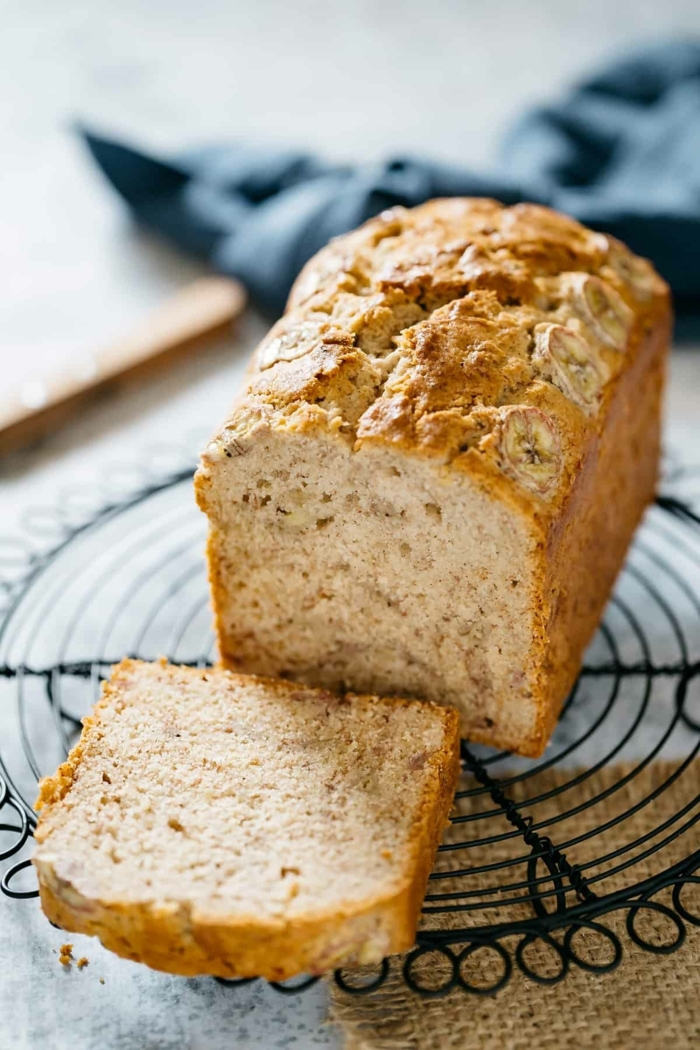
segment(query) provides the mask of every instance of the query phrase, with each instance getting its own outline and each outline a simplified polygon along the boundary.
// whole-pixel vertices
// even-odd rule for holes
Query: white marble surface
[[[342,157],[421,149],[474,164],[487,163],[503,124],[521,107],[542,98],[621,45],[683,31],[700,32],[700,8],[695,0],[616,0],[467,3],[463,0],[357,0],[284,3],[280,0],[121,1],[0,0],[0,115],[2,130],[0,177],[0,381],[4,387],[125,332],[130,323],[199,271],[197,266],[132,230],[120,206],[86,160],[69,127],[76,116],[165,148],[223,136],[287,141]],[[173,980],[116,959],[85,939],[74,937],[75,949],[92,960],[82,973],[62,971],[53,952],[63,939],[42,920],[36,902],[16,903],[0,898],[0,1046],[136,1050],[147,1048],[309,1047],[338,1045],[338,1034],[324,1022],[326,1003],[322,988],[290,1000],[258,985],[233,992],[208,981]],[[248,350],[262,331],[261,321],[248,315],[234,337],[155,383],[92,410],[42,448],[0,464],[0,519],[5,533],[28,505],[52,503],[77,482],[94,483],[110,461],[130,462],[147,446],[170,443],[209,428],[224,411],[239,382]],[[685,350],[673,356],[667,436],[700,462],[700,356]]]

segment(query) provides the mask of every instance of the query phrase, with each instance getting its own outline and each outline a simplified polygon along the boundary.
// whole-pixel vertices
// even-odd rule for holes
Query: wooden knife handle
[[[176,358],[198,347],[207,340],[224,335],[245,306],[246,294],[242,285],[233,279],[212,276],[198,279],[180,291],[127,338],[111,346],[70,363],[59,375],[26,383],[7,398],[0,396],[0,455],[12,452],[54,431],[70,419],[76,411],[97,397],[118,388],[123,384],[164,367]]]

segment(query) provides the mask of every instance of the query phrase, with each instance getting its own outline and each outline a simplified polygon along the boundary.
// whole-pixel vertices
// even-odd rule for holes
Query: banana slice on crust
[[[502,470],[530,490],[544,495],[555,485],[561,472],[563,459],[559,435],[550,418],[537,408],[530,406],[509,406],[501,410],[501,418],[498,427],[498,447]]]
[[[598,405],[604,382],[603,366],[595,350],[582,336],[566,326],[555,324],[540,324],[535,329],[535,349],[532,360],[546,378],[561,390],[565,396],[578,405],[588,414],[592,413]]]

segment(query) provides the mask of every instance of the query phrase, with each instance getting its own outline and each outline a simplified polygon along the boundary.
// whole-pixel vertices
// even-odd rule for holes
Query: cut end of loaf
[[[96,935],[116,953],[172,973],[282,979],[300,972],[320,973],[340,965],[375,961],[412,945],[428,874],[450,808],[459,767],[457,715],[417,702],[353,696],[343,698],[288,683],[207,670],[125,661],[119,665],[65,765],[39,785],[41,813],[34,856],[45,914],[64,929]]]
[[[245,442],[245,455],[219,458],[198,481],[200,498],[210,518],[209,560],[221,658],[232,669],[288,678],[339,691],[346,689],[418,697],[451,705],[460,711],[463,735],[534,753],[542,748],[536,669],[543,611],[534,604],[536,531],[466,477],[439,471],[431,462],[411,460],[383,447],[353,451],[331,436],[290,436],[262,427]]]

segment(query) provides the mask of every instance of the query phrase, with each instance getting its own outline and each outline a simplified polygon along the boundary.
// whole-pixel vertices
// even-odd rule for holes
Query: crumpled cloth
[[[281,312],[292,283],[303,264],[332,237],[349,230],[384,209],[397,204],[412,206],[430,198],[457,195],[494,197],[506,203],[529,200],[547,204],[626,242],[634,251],[651,259],[673,288],[680,337],[700,338],[700,42],[682,41],[653,46],[626,56],[585,80],[557,102],[528,111],[506,135],[494,171],[483,173],[409,154],[377,163],[334,165],[302,152],[232,143],[197,149],[170,159],[159,158],[88,130],[81,131],[95,160],[140,223],[208,261],[214,268],[242,279],[255,303],[271,316]]]

